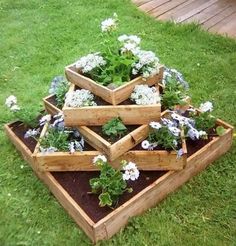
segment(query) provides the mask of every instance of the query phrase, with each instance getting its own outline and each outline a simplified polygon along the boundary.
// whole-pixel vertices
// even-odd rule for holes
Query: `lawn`
[[[1,36],[0,49],[0,103],[0,147],[0,246],[23,245],[90,245],[90,241],[71,219],[48,190],[36,177],[28,165],[23,160],[3,132],[3,125],[14,119],[4,106],[5,98],[11,94],[16,95],[20,105],[32,109],[42,107],[42,97],[46,96],[49,84],[53,77],[64,73],[64,66],[71,63],[81,56],[95,50],[99,50],[99,43],[100,21],[116,12],[120,20],[120,33],[138,34],[143,40],[143,47],[155,51],[158,55],[162,63],[181,71],[190,85],[192,98],[195,105],[208,100],[212,101],[215,107],[214,115],[236,126],[236,41],[204,32],[195,25],[187,25],[181,26],[170,23],[161,23],[142,13],[129,0],[69,0],[65,1],[59,0],[1,0],[0,5]],[[111,239],[98,245],[203,245],[235,245],[236,239],[236,184],[235,180],[236,140],[230,151],[211,166],[161,203],[141,216],[131,220],[128,226]]]

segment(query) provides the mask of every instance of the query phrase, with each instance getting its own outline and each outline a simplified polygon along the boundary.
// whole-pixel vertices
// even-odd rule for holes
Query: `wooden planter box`
[[[168,171],[158,178],[151,184],[122,205],[97,222],[94,222],[75,201],[50,172],[46,172],[42,173],[35,169],[34,164],[32,166],[41,180],[45,182],[45,183],[61,204],[94,243],[100,240],[109,239],[123,227],[126,225],[131,217],[138,215],[157,204],[169,194],[186,182],[192,177],[203,170],[212,162],[228,151],[232,143],[233,135],[233,127],[218,119],[217,123],[227,129],[223,136],[215,137],[207,144],[199,150],[187,158],[187,165],[183,170],[177,171]],[[10,125],[6,125],[5,129],[9,137],[20,151],[28,156],[28,151],[25,152],[24,146],[19,147],[19,142],[12,133]],[[31,162],[32,158],[27,160]]]
[[[116,105],[120,103],[128,98],[132,92],[135,86],[136,85],[140,84],[144,84],[153,85],[161,81],[163,77],[163,66],[160,66],[159,74],[158,74],[153,77],[146,80],[145,81],[142,77],[138,77],[134,79],[129,82],[125,83],[117,88],[113,90],[110,89],[102,85],[101,85],[77,72],[76,68],[75,67],[75,63],[70,65],[65,68],[65,73],[68,80],[69,81],[78,86],[81,88],[89,90],[94,94],[102,98],[111,104]]]
[[[129,125],[138,125],[147,124],[151,121],[156,121],[160,119],[161,110],[161,106],[159,102],[158,104],[152,105],[134,105],[136,104],[129,105],[123,104],[125,105],[106,105],[90,106],[77,108],[73,108],[64,106],[62,110],[64,114],[65,125],[70,126],[79,126],[83,125],[90,126],[95,126],[103,125],[109,120],[116,117],[120,117],[124,124]],[[75,91],[75,85],[71,84],[69,92]]]

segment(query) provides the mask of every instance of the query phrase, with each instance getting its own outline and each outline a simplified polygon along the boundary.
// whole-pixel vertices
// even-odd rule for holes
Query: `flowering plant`
[[[57,115],[53,116],[53,123],[50,123],[52,117],[49,115],[43,116],[39,121],[40,126],[42,126],[46,124],[49,124],[46,134],[41,138],[40,139],[36,136],[40,133],[38,129],[30,129],[26,132],[24,137],[27,138],[31,137],[40,142],[40,152],[45,153],[51,153],[59,151],[68,151],[71,153],[73,153],[78,150],[79,151],[83,151],[84,145],[84,140],[83,138],[78,131],[70,128],[65,128],[63,115],[60,113]]]
[[[178,146],[179,148],[181,144],[181,131],[175,121],[165,118],[161,118],[161,123],[157,122],[151,122],[150,125],[151,128],[149,134],[148,139],[143,141],[141,145],[144,149],[152,150],[157,147],[163,148],[166,150],[177,150]]]
[[[150,87],[147,85],[136,85],[130,97],[133,102],[134,100],[136,104],[141,105],[149,105],[156,104],[160,102],[160,98],[159,93],[155,87]]]
[[[128,192],[132,192],[132,188],[127,188],[127,181],[130,180],[135,181],[139,176],[139,172],[137,168],[135,163],[125,161],[125,160],[121,162],[122,167],[123,171],[114,169],[107,161],[106,157],[102,155],[98,155],[100,156],[95,157],[93,161],[94,165],[100,168],[100,176],[97,178],[93,178],[89,181],[93,194],[99,194],[99,206],[103,207],[106,206],[110,207],[115,206],[118,201],[120,195],[127,191]]]
[[[83,89],[78,89],[80,90],[71,91],[73,92],[68,92],[66,95],[65,101],[65,105],[69,107],[75,107],[73,108],[80,107],[90,106],[94,106],[98,105],[94,102],[94,96],[89,90]]]
[[[75,66],[78,71],[88,77],[103,85],[108,86],[112,89],[115,88],[137,76],[141,76],[144,78],[152,77],[159,72],[159,60],[153,52],[149,51],[141,50],[140,46],[141,39],[135,35],[123,35],[117,36],[118,18],[114,13],[113,18],[109,18],[101,22],[102,38],[102,47],[101,52],[92,53],[82,57],[77,61]]]
[[[186,103],[185,99],[188,95],[187,96],[187,91],[189,87],[187,82],[184,79],[181,73],[174,69],[165,68],[165,71],[164,71],[162,84],[164,85],[162,98],[161,99],[162,104],[165,108],[172,109],[173,109],[174,106],[179,105],[185,105]]]
[[[110,120],[109,120],[106,124],[102,126],[102,130],[103,134],[114,139],[118,137],[120,138],[126,134],[127,130],[126,126],[124,125],[120,118],[114,118]]]
[[[62,107],[64,105],[66,93],[67,93],[69,88],[69,84],[67,80],[62,76],[56,76],[52,81],[50,86],[49,93],[55,95],[56,101],[58,107]]]
[[[17,101],[18,102],[17,98],[13,95],[11,95],[5,99],[5,104],[19,121],[23,122],[26,125],[32,127],[36,127],[38,123],[37,121],[37,117],[40,113],[38,109],[30,109],[22,108],[18,105]]]

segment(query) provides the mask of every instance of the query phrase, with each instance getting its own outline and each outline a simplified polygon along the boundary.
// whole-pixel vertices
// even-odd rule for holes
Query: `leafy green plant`
[[[178,145],[180,144],[180,137],[173,134],[172,134],[167,126],[162,126],[161,128],[157,129],[152,129],[149,134],[148,139],[148,140],[150,144],[154,143],[158,146],[165,149],[166,150],[176,150]]]
[[[53,127],[49,127],[47,132],[44,137],[43,136],[40,140],[40,144],[41,148],[46,149],[47,149],[53,146],[58,151],[68,151],[68,145],[69,133],[65,131],[62,131],[57,128]]]
[[[62,81],[55,91],[56,102],[58,107],[62,107],[64,104],[65,100],[65,96],[69,89],[69,83],[65,80],[63,81]]]
[[[103,134],[107,136],[113,138],[111,139],[119,138],[123,136],[127,133],[127,129],[125,125],[122,122],[120,118],[114,118],[110,120],[106,123],[106,124],[102,126],[102,130]]]
[[[187,95],[186,96],[186,91],[184,87],[181,83],[178,82],[176,78],[169,78],[164,88],[162,97],[161,98],[162,105],[166,108],[171,109],[173,109],[174,106],[179,105],[185,105],[186,103],[185,99]]]
[[[103,207],[106,206],[112,207],[117,203],[120,196],[125,192],[133,192],[132,188],[127,188],[126,180],[132,179],[133,181],[139,178],[139,172],[135,164],[130,162],[128,164],[127,161],[122,161],[121,164],[125,173],[123,173],[119,170],[114,169],[107,161],[106,157],[100,155],[94,158],[94,164],[100,168],[100,176],[96,178],[92,178],[89,182],[92,190],[91,192],[95,194],[99,194],[98,199],[99,197],[99,206]]]
[[[209,130],[215,127],[216,122],[216,118],[211,115],[210,112],[200,112],[202,113],[193,114],[192,113],[191,118],[193,118],[195,122],[195,128],[198,130],[205,130],[203,131],[209,132]]]

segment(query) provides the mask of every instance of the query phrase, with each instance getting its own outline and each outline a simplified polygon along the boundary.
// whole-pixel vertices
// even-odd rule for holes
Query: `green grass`
[[[49,0],[0,0],[0,29],[1,37],[0,48],[1,52],[0,67],[0,122],[1,126],[0,135],[0,246],[26,245],[90,245],[90,241],[71,219],[44,185],[39,181],[8,140],[2,129],[3,125],[12,119],[11,115],[4,106],[5,98],[11,94],[16,95],[21,105],[33,108],[42,106],[41,98],[47,94],[49,83],[54,76],[64,73],[64,66],[73,62],[80,56],[94,50],[99,50],[99,25],[100,21],[115,12],[120,16],[120,33],[137,34],[143,38],[143,47],[155,51],[160,58],[162,63],[180,70],[184,73],[186,79],[190,82],[192,99],[195,105],[207,100],[213,101],[215,108],[214,114],[236,126],[235,106],[236,102],[236,44],[235,40],[202,32],[197,25],[187,25],[181,26],[170,23],[160,23],[140,12],[127,0],[79,0],[75,1]],[[128,226],[111,239],[98,245],[208,245],[236,245],[236,193],[235,178],[236,140],[230,151],[211,166],[157,206],[139,217],[132,219]]]

